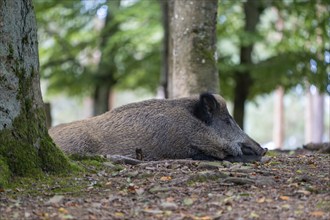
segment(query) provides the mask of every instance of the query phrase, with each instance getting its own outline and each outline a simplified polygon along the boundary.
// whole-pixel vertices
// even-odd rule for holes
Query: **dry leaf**
[[[280,196],[279,198],[284,201],[286,201],[290,200],[290,197],[286,196]]]
[[[264,203],[266,199],[265,197],[262,197],[258,199],[257,202],[258,203]]]
[[[250,213],[249,218],[259,218],[259,215],[253,211],[253,212]]]
[[[162,181],[168,181],[172,180],[172,177],[170,176],[163,176],[159,179]]]
[[[152,214],[161,214],[164,212],[162,210],[156,209],[152,209],[146,208],[142,211],[144,212]]]
[[[68,210],[62,207],[58,209],[59,212],[64,214],[68,214]]]
[[[214,219],[212,217],[208,216],[204,216],[200,217],[195,217],[192,219],[201,220],[209,220]]]
[[[321,217],[326,213],[322,211],[314,211],[309,214],[316,217]]]
[[[115,212],[115,216],[118,217],[124,217],[124,213],[120,212]]]
[[[310,191],[304,190],[298,190],[297,193],[298,193],[306,195],[310,195],[312,193]]]
[[[284,210],[285,209],[289,210],[291,206],[289,204],[285,204],[281,206]]]
[[[194,200],[190,198],[186,198],[183,200],[183,204],[187,206],[189,206],[193,204],[194,202]]]
[[[167,197],[166,200],[167,202],[171,202],[175,201],[175,198],[173,197]]]

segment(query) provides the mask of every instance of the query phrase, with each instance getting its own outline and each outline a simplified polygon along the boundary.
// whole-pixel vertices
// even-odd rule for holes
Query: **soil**
[[[182,160],[173,160],[141,163],[137,165],[115,165],[110,162],[102,162],[90,160],[78,161],[87,171],[78,175],[74,175],[67,177],[57,177],[49,176],[43,179],[37,180],[23,178],[15,180],[15,184],[9,189],[0,189],[0,219],[199,219],[203,220],[212,219],[290,219],[330,219],[330,155],[314,153],[304,150],[299,150],[294,152],[270,152],[263,161],[251,164]]]

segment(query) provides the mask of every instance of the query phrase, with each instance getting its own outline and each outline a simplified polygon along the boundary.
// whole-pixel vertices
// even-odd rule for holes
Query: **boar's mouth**
[[[236,156],[236,157],[229,155],[222,159],[221,159],[211,156],[204,154],[197,154],[192,157],[193,160],[200,160],[217,161],[223,161],[223,160],[231,162],[236,162],[251,163],[256,161],[260,161],[262,157],[261,155],[248,155]]]
[[[261,160],[262,156],[264,156],[268,150],[267,148],[263,148],[258,144],[257,144],[259,147],[257,152],[254,151],[253,148],[248,145],[244,144],[241,144],[241,149],[243,153],[243,155],[238,156],[234,156],[228,155],[223,159],[232,162],[241,162],[250,163]]]
[[[237,157],[231,156],[226,156],[223,160],[229,161],[232,162],[236,162],[251,163],[256,161],[260,161],[262,157],[261,155],[244,155],[244,154],[241,156],[235,156]]]
[[[223,160],[231,162],[237,162],[250,163],[261,160],[262,156],[264,156],[268,150],[260,147],[260,152],[258,153],[252,150],[252,148],[247,145],[242,144],[242,148],[243,155],[237,156],[227,155],[225,158],[221,159],[208,155],[200,151],[191,158],[194,160],[201,160],[216,161]]]

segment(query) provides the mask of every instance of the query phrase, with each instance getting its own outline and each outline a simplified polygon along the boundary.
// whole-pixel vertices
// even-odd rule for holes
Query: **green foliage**
[[[123,1],[119,0],[107,1],[100,0],[94,1],[57,1],[53,0],[41,1],[35,0],[35,4],[39,28],[41,72],[43,77],[49,80],[49,92],[60,92],[65,91],[70,95],[90,95],[98,84],[106,84],[119,89],[130,89],[142,87],[154,92],[158,85],[161,61],[160,54],[162,31],[160,19],[161,13],[159,2],[139,0],[135,1]],[[268,93],[280,85],[288,89],[297,85],[304,85],[307,81],[316,86],[324,92],[328,84],[327,75],[329,63],[325,62],[325,52],[329,51],[330,45],[328,41],[329,26],[328,19],[329,4],[325,0],[315,1],[260,1],[261,15],[256,34],[244,31],[244,25],[245,21],[242,1],[235,0],[220,0],[219,4],[217,33],[218,39],[219,68],[221,93],[228,98],[232,98],[235,84],[234,73],[249,71],[254,82],[251,86],[249,97],[251,99],[260,94]],[[240,47],[254,44],[253,57],[253,65],[240,65]],[[108,16],[101,18],[97,16],[102,13]]]
[[[0,189],[4,187],[6,185],[8,185],[8,183],[10,176],[11,173],[5,158],[0,155]]]
[[[118,0],[114,1],[60,1],[51,0],[47,1],[35,1],[36,10],[39,32],[39,44],[40,60],[42,77],[49,80],[48,92],[65,92],[70,95],[90,95],[97,85],[105,84],[119,88],[132,88],[143,87],[155,92],[159,80],[160,64],[160,45],[162,34],[160,19],[160,7],[157,1],[136,1],[128,2]]]
[[[243,2],[239,1],[220,1],[219,6],[218,40],[220,85],[222,94],[229,98],[233,98],[233,88],[235,84],[233,77],[234,73],[241,72],[245,70],[249,71],[254,81],[250,91],[249,98],[251,99],[260,94],[268,93],[272,91],[280,84],[287,89],[300,85],[304,86],[306,82],[313,84],[318,87],[321,91],[325,91],[328,84],[327,75],[329,63],[325,62],[325,53],[330,50],[329,38],[328,34],[330,29],[328,22],[328,18],[329,4],[325,1],[271,1],[267,4],[259,5],[263,8],[256,34],[248,33],[243,30],[245,20],[243,16]],[[253,65],[240,65],[240,46],[245,46],[250,44],[254,44],[253,57]]]

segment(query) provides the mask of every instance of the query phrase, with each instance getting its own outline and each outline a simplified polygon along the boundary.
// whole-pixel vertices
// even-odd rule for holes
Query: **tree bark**
[[[306,144],[312,142],[312,122],[313,108],[312,99],[312,95],[310,91],[310,87],[308,84],[307,88],[306,97],[305,114],[305,142]]]
[[[312,93],[311,91],[311,87],[309,86],[307,90],[305,112],[305,143],[307,144],[311,142],[316,143],[321,143],[323,138],[324,128],[324,97],[316,88]]]
[[[324,98],[323,94],[318,91],[317,90],[313,96],[313,114],[314,118],[313,123],[313,134],[312,141],[316,143],[320,143],[323,141],[324,125]]]
[[[0,3],[0,185],[6,185],[10,175],[37,175],[44,171],[62,172],[68,170],[70,166],[69,162],[62,152],[55,146],[48,134],[46,126],[44,106],[41,95],[39,80],[39,67],[37,37],[37,28],[32,4],[32,0],[1,0]]]
[[[234,111],[233,115],[236,121],[241,128],[244,129],[244,123],[245,103],[248,98],[251,86],[253,82],[249,71],[245,67],[245,70],[236,72],[234,76],[235,81],[234,96]],[[256,32],[256,27],[259,21],[261,9],[259,1],[249,0],[244,3],[245,25],[244,30],[248,33],[252,33]],[[246,67],[252,64],[252,54],[254,43],[250,43],[247,45],[242,45],[240,49],[240,64]]]
[[[274,120],[273,135],[273,139],[276,148],[283,148],[284,138],[284,104],[283,100],[284,96],[284,88],[280,86],[276,89],[275,93],[274,112]]]
[[[169,62],[170,58],[169,47],[170,44],[169,39],[169,29],[171,14],[173,2],[172,0],[159,0],[161,6],[162,14],[162,24],[164,32],[162,46],[162,57],[161,78],[161,86],[163,90],[164,96],[165,98],[169,98]]]
[[[109,85],[99,84],[100,85],[96,85],[94,92],[93,103],[93,115],[96,116],[102,114],[106,112],[110,109],[109,103],[110,91],[110,83]]]
[[[218,93],[219,89],[219,80],[216,65],[216,30],[217,0],[199,1],[201,0],[182,0],[170,2],[173,6],[173,12],[170,23],[170,33],[169,52],[171,55],[169,68],[171,67],[169,79],[172,85],[172,91],[168,93],[173,98],[188,96],[206,91],[214,93]]]
[[[114,62],[111,58],[113,51],[106,51],[106,47],[109,39],[114,33],[118,31],[118,24],[113,25],[112,21],[114,18],[114,11],[120,7],[120,0],[110,1],[109,3],[107,16],[106,16],[103,29],[100,37],[101,39],[100,45],[101,51],[101,57],[97,72],[95,75],[96,82],[96,86],[94,92],[93,101],[93,112],[94,116],[102,114],[108,111],[112,108],[111,103],[109,103],[109,99],[111,91],[113,87],[117,82],[115,78],[115,73],[117,70],[116,66]],[[112,11],[110,13],[110,7]]]

